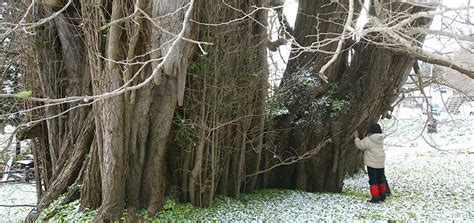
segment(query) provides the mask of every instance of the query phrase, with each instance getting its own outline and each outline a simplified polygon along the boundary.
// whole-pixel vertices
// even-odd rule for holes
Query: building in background
[[[416,82],[419,82],[415,74],[409,74],[411,75],[404,87],[406,89],[412,89],[404,94],[405,99],[401,105],[405,107],[418,108],[422,109],[424,114],[431,113],[437,115],[443,112],[448,112],[452,114],[469,115],[474,116],[474,80],[456,71],[447,68],[435,66],[435,69],[431,68],[427,75],[423,77],[423,83],[427,83],[423,90],[425,94],[418,90]]]

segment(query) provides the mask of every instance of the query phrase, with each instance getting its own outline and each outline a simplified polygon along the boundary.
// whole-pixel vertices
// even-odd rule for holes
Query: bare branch
[[[21,207],[36,207],[36,205],[30,204],[26,204],[10,205],[0,204],[0,207],[6,207],[10,208]]]
[[[10,29],[5,33],[0,34],[0,38],[2,39],[8,36],[9,35],[13,32],[20,28],[27,32],[32,29],[42,25],[52,20],[64,12],[73,2],[73,0],[69,0],[65,5],[65,6],[58,11],[54,13],[50,16],[46,18],[44,18],[37,22],[33,23],[26,23],[24,22],[28,16],[34,5],[35,0],[32,0],[32,1],[23,17],[22,18],[19,23],[15,24],[15,26],[11,29]]]
[[[323,66],[319,72],[319,77],[328,84],[328,78],[324,74],[326,70],[327,69],[336,61],[338,57],[342,50],[343,45],[346,38],[346,32],[350,30],[351,24],[353,20],[354,8],[354,0],[349,0],[349,9],[348,16],[344,25],[343,30],[339,38],[339,40],[336,51],[335,51],[333,56],[330,61],[329,61]]]
[[[136,85],[130,86],[132,79],[121,87],[113,91],[104,93],[99,95],[89,96],[74,96],[56,99],[43,98],[31,97],[23,98],[13,94],[0,94],[0,98],[19,98],[27,100],[48,103],[67,103],[83,101],[87,103],[91,101],[95,101],[94,102],[123,94],[124,92],[136,90],[141,88],[149,83],[159,74],[159,70],[167,63],[172,52],[180,42],[185,39],[185,34],[188,27],[188,23],[194,7],[195,0],[191,0],[189,4],[182,23],[182,29],[172,40],[171,46],[159,64],[155,68],[150,76],[142,82]],[[144,62],[143,67],[147,64],[151,63],[151,60]]]
[[[268,47],[270,51],[274,52],[278,50],[278,46],[279,47],[283,45],[286,45],[287,44],[287,40],[282,38],[279,39],[275,41],[268,41]]]
[[[474,67],[469,66],[462,63],[442,56],[438,54],[429,52],[421,49],[417,47],[416,48],[405,43],[405,44],[401,45],[405,48],[399,49],[395,48],[391,48],[392,50],[403,53],[407,54],[414,58],[428,63],[435,64],[450,68],[460,72],[473,79],[474,79]]]
[[[474,34],[466,35],[460,35],[455,33],[443,31],[435,30],[433,30],[425,28],[418,27],[416,28],[412,28],[406,32],[407,35],[412,36],[418,34],[428,34],[437,36],[441,36],[450,38],[462,41],[473,42],[474,42]]]

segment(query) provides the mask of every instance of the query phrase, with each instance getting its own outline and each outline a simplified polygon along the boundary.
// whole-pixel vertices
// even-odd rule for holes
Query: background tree
[[[26,41],[19,35],[12,35],[1,39],[0,52],[0,88],[1,94],[10,94],[14,92],[18,92],[24,90],[22,81],[21,80],[21,74],[25,64],[21,63],[21,57],[26,57],[20,53],[26,48],[21,45]],[[10,98],[4,98],[0,107],[0,125],[12,124],[17,125],[20,121],[19,115],[13,115],[16,111],[20,110],[23,105],[21,100]],[[10,5],[6,4],[1,6],[1,13],[0,22],[3,23],[6,21],[15,21],[18,17],[22,15],[17,4]]]

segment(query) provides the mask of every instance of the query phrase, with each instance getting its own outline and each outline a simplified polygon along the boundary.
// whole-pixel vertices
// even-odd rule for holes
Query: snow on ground
[[[407,154],[415,155],[426,152],[430,153],[436,151],[432,146],[436,147],[439,151],[459,152],[474,151],[474,116],[460,116],[450,115],[444,112],[439,116],[434,116],[438,124],[438,133],[427,134],[426,124],[427,118],[423,115],[419,109],[404,109],[398,113],[394,114],[399,116],[392,120],[388,120],[382,121],[386,137],[384,142],[387,154],[393,156]]]
[[[208,209],[195,208],[188,204],[176,204],[172,199],[166,199],[165,210],[152,220],[169,219],[173,220],[232,221],[281,221],[285,222],[318,221],[414,220],[419,221],[474,221],[474,117],[451,117],[445,114],[438,117],[438,133],[429,134],[421,133],[427,119],[419,112],[408,110],[398,111],[396,120],[381,122],[386,133],[385,147],[387,156],[386,167],[386,174],[393,193],[385,202],[378,204],[369,204],[368,178],[365,173],[360,173],[345,180],[344,190],[342,194],[320,193],[286,190],[261,190],[250,194],[242,195],[240,199],[236,199],[219,196],[215,199],[213,206]],[[0,204],[35,203],[34,186],[23,186],[5,185],[0,187]],[[0,208],[0,222],[9,221],[19,221],[25,217],[29,209],[14,208],[10,209]],[[78,219],[75,213],[67,212],[68,219]],[[437,145],[436,149],[428,144]],[[420,135],[425,137],[429,144],[423,139]],[[76,210],[71,206],[70,210]]]
[[[284,222],[291,221],[299,222],[304,221],[391,220],[413,221],[463,221],[474,220],[473,194],[474,155],[466,153],[444,154],[436,152],[422,156],[394,157],[387,162],[387,175],[393,194],[380,204],[373,204],[366,202],[369,198],[367,176],[363,172],[351,178],[346,179],[344,193],[340,194],[320,193],[310,193],[301,191],[279,190],[267,190],[245,195],[239,200],[228,198],[219,197],[210,210],[199,209],[186,212],[187,208],[177,207],[181,214],[162,213],[161,217],[165,219],[214,220],[225,221],[280,221]]]
[[[36,205],[36,188],[34,184],[19,183],[0,183],[0,205]],[[0,207],[0,222],[18,222],[23,220],[27,215],[32,208],[32,207]],[[11,135],[14,131],[14,126],[7,125],[4,130],[5,130],[4,134],[0,134],[0,150],[2,150],[8,145],[7,141]],[[13,150],[15,144],[14,140],[10,146]],[[26,146],[22,143],[22,147]],[[4,155],[12,155],[7,153]],[[2,158],[9,158],[6,156]],[[0,171],[3,172],[3,169]]]
[[[34,184],[16,184],[9,183],[5,184],[0,184],[0,205],[36,205],[36,189]],[[30,207],[0,207],[0,222],[17,222],[21,221],[26,218],[27,215],[32,208]]]
[[[427,118],[415,110],[405,109],[395,114],[397,118],[391,121],[382,121],[386,134],[385,147],[387,155],[386,168],[386,174],[393,193],[386,201],[380,204],[372,204],[367,202],[370,197],[368,189],[368,176],[364,173],[360,173],[345,180],[344,192],[340,194],[320,193],[310,193],[301,191],[281,190],[266,190],[244,195],[238,200],[229,198],[219,197],[211,209],[191,209],[175,204],[169,205],[169,209],[158,216],[164,219],[187,219],[233,221],[322,221],[376,220],[457,221],[474,221],[474,117],[450,117],[447,113],[435,118],[438,120],[438,133],[428,134],[422,132]],[[436,145],[436,149],[429,145]],[[424,136],[428,143],[420,135]]]

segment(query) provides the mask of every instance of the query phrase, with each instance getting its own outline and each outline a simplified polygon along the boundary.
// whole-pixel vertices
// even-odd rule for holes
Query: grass
[[[221,196],[216,197],[211,207],[207,209],[194,207],[188,203],[178,203],[170,197],[166,199],[164,209],[155,216],[147,216],[145,211],[140,212],[142,216],[153,222],[168,221],[220,221],[224,222],[233,221],[269,221],[273,222],[302,221],[375,221],[383,220],[391,222],[406,221],[474,221],[474,209],[472,205],[474,198],[474,191],[472,187],[474,183],[474,156],[472,144],[474,120],[468,120],[455,125],[462,125],[457,128],[452,127],[447,123],[439,126],[439,133],[433,135],[438,144],[453,150],[449,152],[433,150],[420,139],[413,142],[398,144],[417,135],[420,124],[416,122],[414,127],[409,123],[403,123],[398,133],[388,137],[386,142],[399,146],[390,146],[387,151],[386,174],[393,193],[385,202],[378,204],[371,204],[366,201],[370,198],[368,187],[368,176],[364,173],[360,173],[345,180],[343,192],[339,194],[329,193],[311,193],[294,190],[277,190],[273,189],[259,190],[249,194],[244,194],[238,199]],[[79,222],[92,220],[98,211],[79,212],[77,201],[62,207],[52,220],[68,222],[72,221]],[[47,211],[58,207],[59,203],[55,202]]]
[[[370,198],[366,173],[360,173],[346,179],[343,193],[312,193],[295,190],[266,189],[243,195],[238,199],[221,196],[217,196],[210,208],[197,208],[188,203],[179,203],[171,198],[167,198],[164,205],[164,209],[155,216],[147,216],[145,210],[141,212],[142,217],[152,222],[171,221],[263,221],[275,221],[279,222],[294,221],[345,221],[349,220],[366,221],[380,220],[401,221],[413,220],[420,221],[443,221],[448,219],[455,221],[466,221],[474,219],[474,213],[472,209],[472,201],[474,194],[472,189],[474,165],[472,161],[474,154],[459,153],[455,154],[446,154],[437,153],[424,156],[404,156],[388,161],[387,176],[393,192],[383,203],[373,204],[366,202]],[[61,210],[53,220],[64,221],[87,221],[92,219],[98,212],[77,212],[79,203],[73,202]]]

